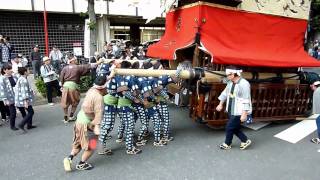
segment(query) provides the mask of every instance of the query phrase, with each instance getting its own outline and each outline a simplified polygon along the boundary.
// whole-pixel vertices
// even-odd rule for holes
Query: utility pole
[[[88,0],[88,10],[89,18],[90,24],[89,22],[90,36],[90,56],[93,56],[95,51],[96,51],[97,46],[96,43],[96,16],[95,12],[94,5],[95,0]]]
[[[48,56],[49,56],[49,44],[48,35],[48,31],[47,16],[46,7],[45,0],[43,0],[44,4],[44,9],[43,13],[44,21],[44,25],[45,41],[45,55]]]

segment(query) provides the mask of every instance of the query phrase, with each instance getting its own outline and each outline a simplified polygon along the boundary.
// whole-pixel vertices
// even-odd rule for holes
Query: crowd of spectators
[[[319,60],[320,60],[320,44],[319,40],[314,40],[316,41],[312,42],[310,48],[309,47],[308,53],[313,57]]]
[[[148,47],[147,45],[141,45],[135,46],[130,42],[132,41],[126,41],[118,40],[116,41],[106,42],[104,46],[103,45],[103,50],[100,54],[100,58],[101,57],[108,59],[112,59],[131,60],[143,60],[147,59],[145,55]]]

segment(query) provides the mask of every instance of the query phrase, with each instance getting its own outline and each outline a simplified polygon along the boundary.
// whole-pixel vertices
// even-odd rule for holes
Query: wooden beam
[[[176,70],[158,70],[138,69],[114,69],[114,73],[120,75],[126,75],[143,76],[147,76],[158,77],[162,75],[166,75],[173,76],[176,74]],[[224,77],[225,73],[224,71],[215,71],[217,74],[214,74],[206,72],[204,74],[206,75],[200,80],[204,83],[214,83],[221,82]],[[184,70],[180,72],[180,78],[184,79],[188,79],[193,78],[193,74],[194,75],[192,71]],[[266,79],[274,77],[278,77],[276,73],[259,73],[259,78],[262,79]],[[283,78],[289,78],[296,79],[300,78],[298,76],[294,77],[297,74],[286,73],[282,73]],[[245,79],[252,79],[253,77],[252,73],[247,72],[243,72],[242,75]],[[222,74],[220,75],[216,75],[218,74]]]

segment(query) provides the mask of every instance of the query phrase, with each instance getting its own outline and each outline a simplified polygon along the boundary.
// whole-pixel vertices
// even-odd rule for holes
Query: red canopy
[[[212,62],[219,64],[230,64],[246,66],[285,67],[320,67],[320,62],[310,56],[304,51],[303,44],[307,21],[302,19],[297,19],[271,15],[252,13],[231,9],[220,8],[201,3],[198,5],[184,8],[168,13],[166,17],[166,32],[159,42],[149,47],[147,55],[152,57],[171,60],[176,58],[175,55],[176,50],[185,48],[195,43],[195,34],[199,31],[201,45],[212,57]]]

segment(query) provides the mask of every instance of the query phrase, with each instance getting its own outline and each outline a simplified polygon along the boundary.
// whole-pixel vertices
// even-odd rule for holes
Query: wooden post
[[[193,60],[192,61],[193,67],[199,67],[199,45],[197,44],[196,43],[193,56]]]
[[[49,46],[48,31],[47,16],[46,7],[45,0],[44,1],[44,9],[43,13],[44,21],[44,26],[45,42],[45,55],[48,56],[49,56]]]
[[[176,74],[176,70],[158,70],[138,69],[113,69],[114,73],[120,75],[126,75],[143,76],[147,76],[158,77],[162,75],[168,75],[172,76]],[[223,77],[223,76],[218,75],[207,72],[205,72],[205,77],[201,78],[201,82],[206,83],[222,82],[221,81]],[[193,73],[187,70],[183,70],[180,74],[180,78],[183,79],[188,79],[192,78]],[[261,79],[265,79],[274,77],[278,77],[276,73],[259,73],[260,80]],[[292,77],[297,74],[289,73],[284,73],[281,75],[285,78],[287,78],[291,77],[291,79],[297,79],[300,77]],[[252,73],[244,72],[243,71],[242,76],[246,79],[252,79]],[[225,71],[213,71],[216,73],[223,75],[225,75]]]

